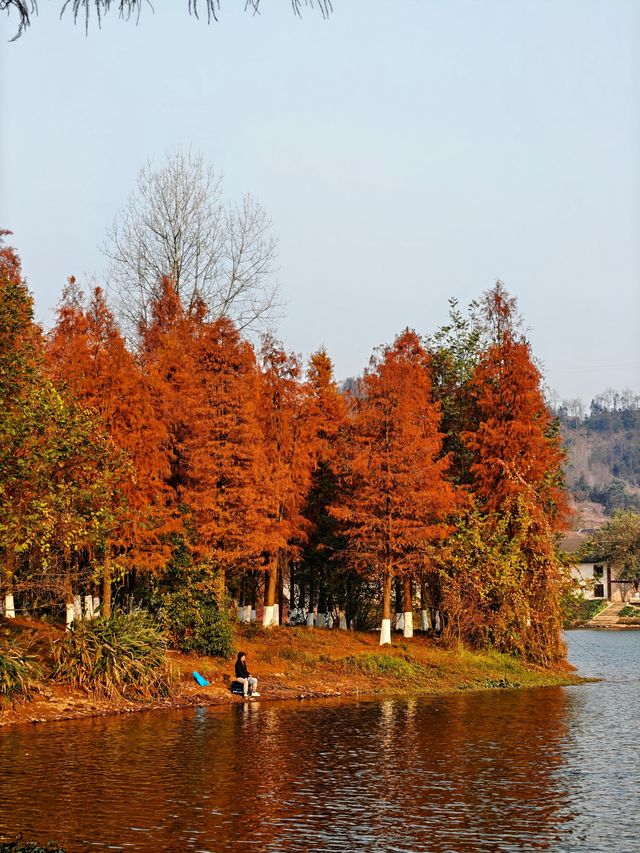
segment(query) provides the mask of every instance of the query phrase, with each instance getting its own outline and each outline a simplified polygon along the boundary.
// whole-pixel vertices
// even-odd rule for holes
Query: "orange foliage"
[[[267,338],[263,345],[261,356],[262,367],[259,412],[262,429],[264,453],[264,477],[263,481],[264,509],[261,528],[262,548],[267,579],[265,603],[271,606],[275,600],[275,589],[278,569],[283,570],[291,554],[306,536],[309,525],[302,512],[315,461],[316,443],[307,390],[300,381],[300,365],[296,357],[286,352],[271,338]]]
[[[253,347],[241,337],[231,320],[219,319],[213,323],[199,322],[195,328],[192,351],[195,382],[189,428],[183,446],[187,465],[182,494],[193,515],[196,551],[224,570],[252,564],[261,550],[260,523],[264,497],[261,493],[264,470],[261,429],[257,414],[259,379]]]
[[[116,446],[127,452],[133,466],[133,473],[122,485],[127,508],[112,542],[113,555],[124,569],[131,567],[151,571],[163,566],[168,556],[165,534],[176,527],[167,504],[166,480],[169,469],[166,429],[154,410],[150,388],[131,353],[127,350],[100,288],[95,288],[88,305],[84,307],[84,298],[74,279],[70,279],[58,311],[57,321],[47,340],[47,366],[53,381],[60,386],[65,386],[80,403],[98,413]]]
[[[541,390],[541,377],[533,362],[527,342],[514,340],[512,332],[505,331],[499,344],[494,344],[483,354],[473,377],[470,390],[475,395],[480,421],[477,431],[465,433],[464,439],[475,457],[471,469],[474,480],[473,488],[487,512],[500,512],[524,494],[538,506],[553,527],[562,526],[566,507],[560,472],[563,456],[560,435],[553,427],[553,419],[546,407]]]
[[[335,511],[346,523],[349,542],[349,558],[360,570],[383,579],[383,618],[390,618],[390,596],[391,580],[394,575],[419,573],[424,564],[430,545],[445,536],[449,529],[445,519],[456,505],[457,498],[453,487],[446,479],[448,460],[440,456],[443,438],[439,430],[440,410],[433,401],[428,356],[414,331],[406,331],[397,338],[393,346],[382,348],[362,380],[361,394],[355,401],[355,416],[350,441],[346,449],[348,460],[348,498]]]

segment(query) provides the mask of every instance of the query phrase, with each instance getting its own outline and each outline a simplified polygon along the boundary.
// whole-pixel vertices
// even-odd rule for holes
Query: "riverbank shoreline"
[[[408,639],[395,635],[391,646],[379,647],[377,633],[282,627],[265,630],[255,625],[236,628],[235,647],[246,651],[249,669],[259,677],[260,701],[302,701],[306,699],[382,697],[411,695],[430,696],[472,691],[572,685],[585,682],[566,661],[548,669],[524,663],[493,651],[475,652],[460,646],[452,646],[437,638],[418,636]],[[38,684],[30,699],[4,700],[0,705],[0,727],[44,723],[149,711],[238,704],[246,700],[230,692],[229,685],[233,676],[233,661],[169,652],[171,696],[144,701],[87,693],[65,684],[45,680]],[[54,625],[41,626],[33,620],[23,620],[14,628],[36,635],[41,645],[54,639],[59,632]],[[200,687],[192,677],[195,670],[209,681],[209,686]]]
[[[638,622],[628,623],[621,623],[614,625],[601,625],[585,622],[570,625],[565,628],[564,631],[579,630],[615,631],[635,631],[640,630],[640,625]]]

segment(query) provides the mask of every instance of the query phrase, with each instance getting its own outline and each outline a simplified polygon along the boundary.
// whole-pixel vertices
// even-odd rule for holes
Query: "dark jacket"
[[[235,674],[236,678],[248,678],[250,675],[246,665],[246,662],[241,660],[241,654],[237,660],[235,664]]]

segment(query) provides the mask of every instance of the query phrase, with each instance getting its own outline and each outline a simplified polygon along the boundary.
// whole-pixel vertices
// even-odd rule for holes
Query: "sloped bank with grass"
[[[68,719],[161,708],[230,704],[243,700],[231,694],[228,686],[233,676],[233,660],[167,651],[161,633],[145,615],[136,614],[111,620],[100,620],[67,633],[57,626],[26,619],[0,621],[0,725]],[[337,696],[441,694],[458,691],[566,685],[581,682],[567,663],[551,670],[530,665],[494,651],[478,652],[428,637],[398,638],[394,646],[379,647],[377,634],[288,627],[265,629],[258,626],[236,627],[234,637],[234,648],[246,651],[250,671],[258,676],[262,701]],[[192,675],[195,669],[210,682],[206,687],[197,686]]]

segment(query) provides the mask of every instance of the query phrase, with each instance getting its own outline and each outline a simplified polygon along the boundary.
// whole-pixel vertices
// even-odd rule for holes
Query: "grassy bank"
[[[257,676],[263,700],[303,699],[316,697],[406,694],[441,694],[460,691],[573,684],[581,681],[566,664],[552,670],[526,665],[512,658],[493,652],[474,652],[464,648],[448,646],[441,640],[417,636],[409,641],[397,635],[392,646],[379,647],[377,634],[284,627],[266,630],[256,625],[236,628],[235,647],[246,652],[250,671]],[[34,684],[28,700],[19,694],[0,700],[0,725],[66,719],[159,708],[235,703],[243,700],[229,692],[229,683],[233,675],[233,661],[168,652],[167,695],[152,699],[100,695],[46,677],[52,671],[51,644],[63,636],[63,629],[32,620],[0,620],[0,634],[29,648],[42,675]],[[198,687],[192,676],[193,669],[199,671],[211,684],[207,687]]]

